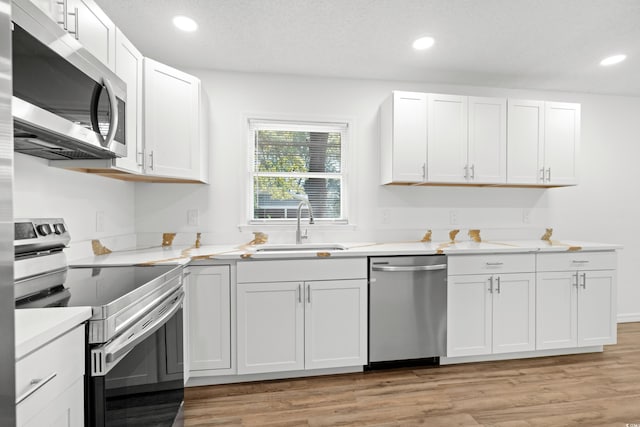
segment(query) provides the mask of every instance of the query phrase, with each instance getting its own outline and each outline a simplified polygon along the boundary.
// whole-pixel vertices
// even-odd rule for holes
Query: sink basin
[[[347,250],[348,248],[343,245],[332,243],[309,243],[305,244],[265,244],[256,246],[253,250],[256,252],[260,252],[264,253],[269,252],[279,252],[290,251],[301,252],[326,251]]]

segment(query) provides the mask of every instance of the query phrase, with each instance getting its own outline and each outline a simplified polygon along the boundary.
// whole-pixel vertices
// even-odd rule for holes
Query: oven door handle
[[[105,358],[107,363],[113,362],[125,355],[137,345],[153,334],[159,329],[181,308],[184,297],[184,293],[182,290],[171,303],[170,308],[157,318],[144,327],[140,332],[131,336],[124,342],[116,348],[106,353]]]

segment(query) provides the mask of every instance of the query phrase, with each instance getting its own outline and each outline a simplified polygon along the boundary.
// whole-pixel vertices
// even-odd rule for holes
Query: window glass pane
[[[292,194],[304,194],[308,195],[314,218],[323,219],[341,219],[341,191],[342,181],[338,178],[299,178],[268,176],[255,176],[254,181],[254,219],[277,219],[296,218],[299,200],[294,199]],[[306,217],[306,212],[302,215]]]
[[[255,130],[255,159],[254,170],[258,172],[296,172],[341,173],[341,132],[316,132],[281,130]]]

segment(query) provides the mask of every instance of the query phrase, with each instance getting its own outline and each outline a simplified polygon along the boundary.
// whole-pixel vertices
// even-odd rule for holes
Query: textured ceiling
[[[431,82],[640,96],[640,0],[96,0],[105,11],[145,55],[179,68],[199,68],[322,76]],[[192,16],[201,27],[196,33],[183,33],[172,27],[171,18],[178,13]],[[429,51],[416,52],[411,47],[412,40],[422,35],[432,35],[437,41]],[[603,57],[620,52],[629,55],[625,62],[613,67],[600,67],[599,62]]]

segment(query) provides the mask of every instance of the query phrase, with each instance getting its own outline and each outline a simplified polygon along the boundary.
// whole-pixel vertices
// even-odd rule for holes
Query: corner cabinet
[[[237,303],[237,362],[238,374],[247,374],[357,366],[367,364],[367,282],[366,259],[340,259],[330,260],[320,259],[316,260],[267,261],[243,262],[238,265]]]
[[[472,356],[535,350],[535,256],[531,254],[508,255],[477,255],[453,256],[449,258],[448,298],[447,317],[447,357]]]
[[[549,186],[577,185],[577,161],[580,137],[580,105],[572,103],[550,102],[527,100],[516,100],[508,99],[508,141],[509,147],[507,165],[508,175],[507,179],[509,183]]]
[[[188,365],[187,370],[190,377],[217,375],[222,372],[231,368],[231,297],[230,266],[225,265],[217,266],[189,266],[188,271],[188,281],[186,285],[187,298],[186,303],[185,322],[187,326],[185,331]]]
[[[616,276],[617,260],[615,252],[595,252],[589,253],[577,252],[557,254],[538,254],[538,265],[536,318],[537,328],[537,349],[567,348],[613,344],[617,342],[616,297]]]
[[[205,114],[206,108],[200,80],[193,76],[145,57],[144,64],[144,111],[145,175],[172,178],[202,182],[208,182],[208,144],[204,121],[208,119]]]

